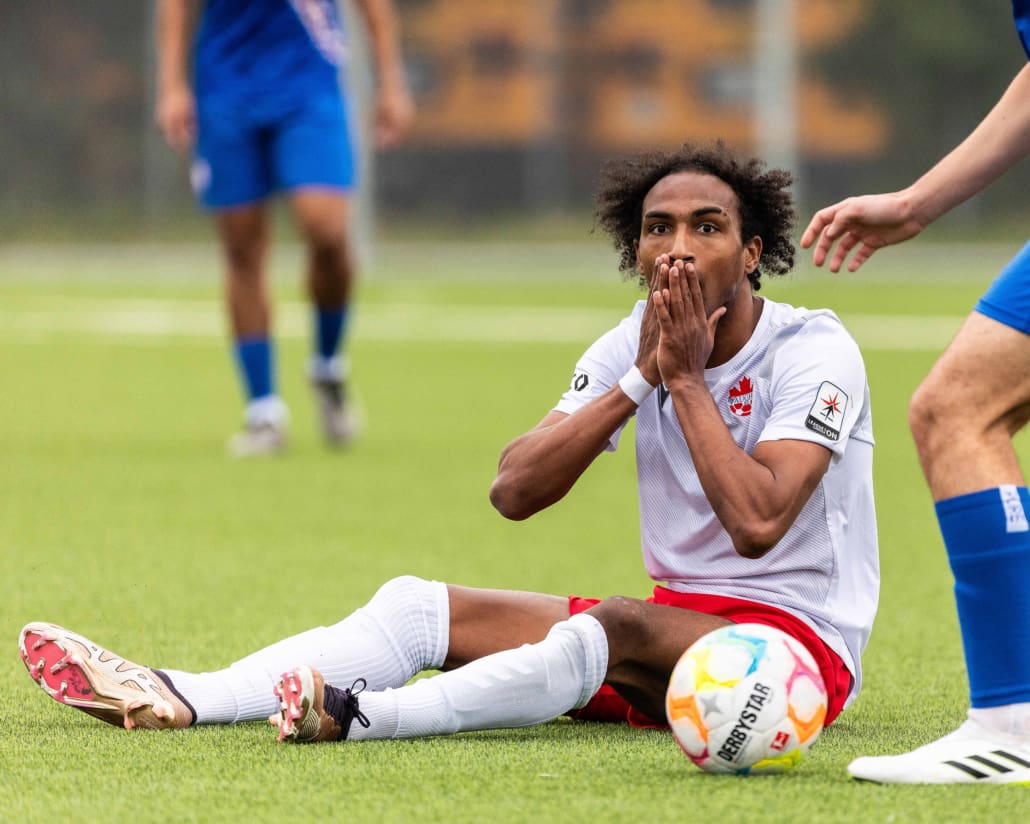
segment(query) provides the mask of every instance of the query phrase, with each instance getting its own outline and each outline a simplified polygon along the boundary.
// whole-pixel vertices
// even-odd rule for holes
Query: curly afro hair
[[[790,172],[775,169],[767,170],[763,162],[755,158],[740,159],[721,140],[705,148],[687,142],[675,151],[648,151],[635,156],[610,161],[602,168],[600,185],[595,198],[597,222],[611,238],[620,256],[620,270],[629,277],[636,273],[636,243],[641,233],[643,201],[655,184],[668,175],[683,172],[695,172],[712,175],[727,183],[737,196],[741,220],[741,241],[745,242],[756,235],[762,239],[763,245],[759,266],[749,277],[753,289],[758,291],[762,272],[775,276],[786,274],[794,265],[794,248],[792,237],[796,217],[789,188],[793,180]],[[640,276],[641,285],[646,286],[646,278]]]

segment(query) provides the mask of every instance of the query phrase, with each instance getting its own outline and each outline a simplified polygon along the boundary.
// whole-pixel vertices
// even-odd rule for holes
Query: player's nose
[[[669,254],[670,258],[670,263],[673,265],[680,264],[680,266],[687,263],[694,264],[695,262],[695,256],[691,250],[678,248],[680,249],[672,249]]]
[[[685,262],[694,262],[694,254],[692,246],[690,242],[691,238],[690,232],[680,228],[671,237],[672,242],[670,247],[668,253],[672,262],[679,260]]]

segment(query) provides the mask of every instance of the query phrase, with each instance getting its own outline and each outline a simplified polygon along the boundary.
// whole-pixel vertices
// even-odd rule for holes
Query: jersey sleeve
[[[605,393],[618,383],[635,362],[639,341],[640,326],[645,304],[640,300],[630,315],[595,341],[577,361],[569,387],[553,409],[571,415]],[[611,436],[608,452],[616,449],[624,424]]]
[[[867,386],[865,369],[859,348],[834,315],[827,313],[807,320],[801,330],[784,343],[777,354],[772,374],[771,411],[758,442],[790,439],[820,443],[832,452],[834,462],[840,459],[866,405]]]
[[[1013,0],[1013,13],[1018,36],[1028,57],[1030,57],[1030,0]]]

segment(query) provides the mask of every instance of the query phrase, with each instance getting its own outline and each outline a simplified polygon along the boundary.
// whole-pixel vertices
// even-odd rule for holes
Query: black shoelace
[[[356,720],[362,727],[366,728],[370,727],[370,721],[359,709],[358,695],[367,687],[366,679],[360,678],[353,682],[350,688],[341,689],[325,684],[324,703],[325,711],[338,723],[341,729],[340,741],[346,739],[352,722]]]

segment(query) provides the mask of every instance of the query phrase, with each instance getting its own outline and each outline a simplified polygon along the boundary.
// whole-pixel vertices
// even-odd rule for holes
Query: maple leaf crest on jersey
[[[729,411],[733,414],[740,417],[746,417],[751,415],[753,396],[753,385],[749,378],[745,375],[740,381],[738,385],[729,389]]]

